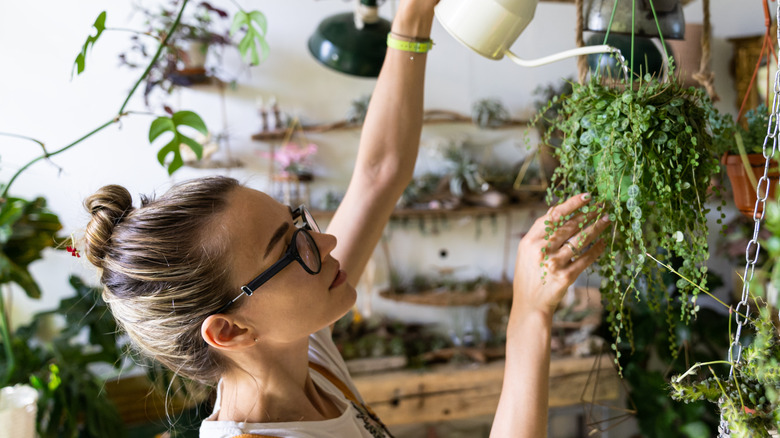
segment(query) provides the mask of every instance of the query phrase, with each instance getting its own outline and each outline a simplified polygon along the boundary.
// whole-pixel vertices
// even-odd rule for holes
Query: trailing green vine
[[[611,348],[618,354],[617,345],[623,341],[633,343],[627,303],[640,300],[640,291],[647,289],[661,290],[665,288],[656,264],[647,258],[646,253],[655,254],[660,261],[683,260],[676,270],[692,282],[678,281],[680,314],[678,319],[686,324],[696,314],[698,290],[706,285],[706,262],[709,257],[707,215],[710,211],[707,202],[713,195],[721,195],[719,187],[710,183],[720,170],[719,159],[722,150],[716,140],[721,133],[713,131],[722,117],[702,90],[684,87],[677,81],[671,67],[669,82],[663,82],[647,75],[632,86],[604,83],[601,77],[594,74],[586,84],[573,83],[571,94],[553,97],[532,122],[549,124],[544,140],[555,134],[562,134],[563,142],[553,150],[560,163],[553,175],[553,183],[548,192],[548,203],[554,203],[579,193],[591,192],[597,213],[609,215],[614,227],[606,234],[607,248],[598,261],[598,272],[602,279],[600,288],[614,342]],[[666,299],[647,304],[658,309],[673,305],[667,293]],[[546,112],[553,104],[561,107],[553,119]],[[556,224],[551,224],[550,232],[554,231]]]

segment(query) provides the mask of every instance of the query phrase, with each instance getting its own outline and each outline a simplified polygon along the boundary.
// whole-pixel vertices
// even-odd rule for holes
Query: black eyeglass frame
[[[244,295],[251,296],[260,287],[283,269],[294,261],[297,261],[305,271],[312,275],[317,275],[321,270],[322,265],[318,246],[309,232],[311,230],[320,233],[319,227],[314,220],[312,215],[304,205],[300,205],[297,209],[290,211],[294,220],[301,218],[303,223],[293,234],[290,242],[283,256],[271,266],[245,285],[240,287],[241,293],[212,314],[218,314],[223,313],[233,304]],[[298,251],[297,240],[299,233],[304,233],[307,240],[313,250],[313,256],[317,263],[317,269],[312,269],[308,267]]]

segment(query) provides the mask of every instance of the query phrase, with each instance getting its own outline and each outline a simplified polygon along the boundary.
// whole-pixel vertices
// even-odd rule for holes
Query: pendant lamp
[[[684,39],[685,31],[685,25],[683,12],[680,0],[588,0],[584,4],[585,30],[600,32],[618,33],[632,35],[632,7],[634,18],[634,36],[647,37],[659,37],[658,28],[659,26],[664,39]],[[657,27],[653,13],[653,7],[658,20]],[[652,1],[652,9],[650,3]]]
[[[360,0],[354,12],[338,14],[327,18],[321,22],[307,44],[313,57],[322,64],[332,69],[346,74],[363,77],[378,77],[385,57],[387,36],[391,29],[391,24],[388,20],[378,17],[378,11],[377,0]]]
[[[647,74],[661,78],[665,73],[664,63],[664,56],[661,51],[650,38],[640,37],[634,37],[633,51],[634,55],[632,60],[631,53],[632,49],[631,36],[611,32],[607,39],[605,44],[618,48],[626,58],[629,70],[635,75],[642,77]],[[597,71],[610,77],[616,77],[622,73],[617,61],[614,57],[602,54],[591,54],[586,57],[591,71]],[[604,44],[605,33],[595,33],[586,40],[586,45],[593,45]],[[671,50],[667,48],[667,52],[671,55]]]

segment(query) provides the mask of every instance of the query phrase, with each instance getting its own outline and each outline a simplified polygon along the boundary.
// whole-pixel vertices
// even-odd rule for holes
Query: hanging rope
[[[575,32],[576,46],[581,47],[585,46],[583,35],[584,28],[583,5],[583,0],[575,0],[576,16],[576,28]],[[582,55],[577,58],[578,78],[579,84],[584,84],[588,71],[587,55]]]
[[[706,91],[714,103],[720,98],[715,91],[714,82],[714,74],[710,68],[710,58],[711,60],[710,45],[711,30],[710,15],[709,0],[703,0],[702,4],[703,14],[703,26],[701,39],[702,53],[700,63],[700,68],[698,72],[691,75]]]

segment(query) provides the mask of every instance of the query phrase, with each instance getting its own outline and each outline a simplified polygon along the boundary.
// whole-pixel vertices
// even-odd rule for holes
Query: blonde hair
[[[218,221],[227,204],[227,194],[240,185],[235,179],[223,177],[209,177],[177,184],[157,200],[143,197],[140,208],[133,208],[131,194],[123,187],[115,185],[105,186],[85,200],[85,206],[92,216],[85,232],[85,254],[88,260],[100,270],[101,281],[104,286],[103,297],[117,321],[140,352],[184,376],[203,383],[214,384],[226,366],[219,355],[208,348],[200,333],[200,326],[204,319],[223,305],[235,291],[230,286],[230,260],[224,235],[219,232]]]

